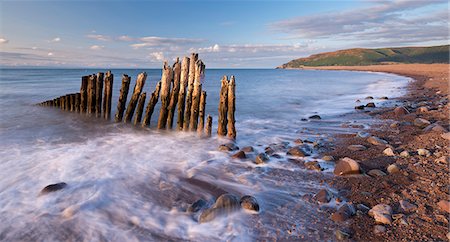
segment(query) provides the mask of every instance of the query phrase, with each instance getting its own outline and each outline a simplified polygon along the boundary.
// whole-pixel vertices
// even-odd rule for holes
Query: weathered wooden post
[[[122,78],[122,85],[120,91],[120,93],[117,106],[117,111],[115,115],[115,122],[121,122],[122,120],[125,107],[127,99],[129,88],[131,78],[127,75],[124,74]]]
[[[70,111],[71,100],[70,99],[70,94],[67,94],[65,97],[65,111]]]
[[[206,123],[205,132],[207,137],[211,137],[212,129],[212,117],[209,115],[208,115]]]
[[[95,75],[90,75],[88,81],[88,90],[87,88],[88,93],[87,104],[87,113],[89,114],[93,114],[95,113],[96,97],[96,79],[97,79]]]
[[[65,96],[60,96],[60,108],[61,110],[65,110]]]
[[[73,112],[75,111],[75,94],[69,94],[70,102],[70,111]]]
[[[142,127],[149,126],[151,121],[151,119],[154,109],[155,106],[158,101],[161,87],[161,82],[162,81],[158,82],[153,93],[152,94],[149,102],[146,108],[146,110],[143,121],[142,122]]]
[[[228,121],[228,125],[227,130],[228,128],[228,134],[227,132],[228,137],[232,139],[236,139],[235,117],[235,77],[233,76],[232,75],[228,84],[228,116],[227,114]]]
[[[111,74],[111,71],[107,71],[105,77],[104,83],[105,89],[104,88],[103,106],[103,110],[104,118],[106,119],[110,119],[111,113],[112,94],[113,86],[113,74]]]
[[[217,132],[219,136],[225,136],[227,133],[227,123],[228,95],[228,81],[226,76],[224,76],[221,82],[220,99],[218,113],[218,128]]]
[[[139,97],[141,93],[147,77],[146,71],[138,75],[134,89],[132,96],[130,100],[125,114],[124,121],[125,122],[131,122],[132,118],[134,114]]]
[[[178,109],[177,126],[177,130],[183,130],[184,115],[185,109],[186,92],[186,88],[188,84],[189,66],[190,60],[188,57],[184,57],[182,63],[180,79],[180,88],[178,98]]]
[[[192,94],[191,110],[191,114],[189,128],[192,132],[197,130],[199,111],[200,95],[201,97],[202,87],[201,81],[204,71],[204,65],[202,61],[197,59],[197,63],[195,65],[194,86]]]
[[[173,66],[173,87],[170,96],[170,102],[168,108],[168,112],[167,127],[168,129],[172,129],[173,125],[173,121],[179,93],[180,87],[181,64],[179,61],[179,58],[177,58],[177,59]]]
[[[194,86],[195,73],[195,69],[196,63],[198,59],[198,54],[192,52],[189,65],[189,74],[187,91],[186,100],[185,110],[183,128],[184,132],[189,130],[190,119],[191,115],[192,97],[193,90]]]
[[[80,101],[81,95],[80,93],[76,93],[75,96],[75,112],[78,112],[76,113],[80,112]]]
[[[136,112],[136,115],[134,121],[134,125],[141,123],[142,115],[146,98],[146,92],[144,92],[140,95]]]
[[[104,77],[104,73],[100,72],[99,72],[96,77],[96,88],[95,109],[96,117],[100,117],[101,115],[102,109],[101,111],[102,105],[102,99],[103,87]]]
[[[168,109],[169,101],[170,87],[172,80],[173,76],[173,72],[172,68],[168,66],[167,62],[164,63],[164,64],[162,76],[161,81],[161,103],[160,114],[158,120],[158,129],[165,129],[167,121]]]
[[[87,110],[87,89],[89,76],[83,76],[82,78],[80,90],[80,111],[81,113],[85,113]]]
[[[198,133],[202,133],[204,129],[205,119],[205,115],[206,99],[206,95],[207,97],[206,91],[202,91],[200,99],[199,110],[199,117],[198,130],[197,128]]]

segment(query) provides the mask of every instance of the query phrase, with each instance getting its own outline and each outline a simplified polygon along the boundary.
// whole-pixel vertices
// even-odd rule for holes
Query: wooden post
[[[70,94],[67,94],[65,97],[65,111],[70,111],[70,107],[71,103],[70,100],[71,102],[70,98]]]
[[[167,126],[168,129],[172,129],[173,125],[173,121],[175,112],[176,104],[177,106],[179,92],[180,88],[180,83],[181,67],[181,63],[179,62],[179,58],[177,58],[177,59],[173,66],[173,88],[170,95],[170,101],[168,109],[168,113]]]
[[[65,96],[61,96],[60,99],[60,108],[61,110],[65,110]]]
[[[117,111],[115,115],[115,122],[121,122],[123,117],[123,114],[124,112],[127,99],[129,88],[131,78],[129,76],[124,74],[122,78],[122,87],[121,85],[120,93],[117,106]]]
[[[124,119],[124,122],[131,122],[133,116],[135,111],[138,100],[141,93],[147,77],[146,71],[138,75],[134,89],[132,96],[127,107]]]
[[[209,115],[208,115],[206,123],[205,132],[207,137],[211,137],[212,129],[212,117]]]
[[[232,139],[236,139],[235,117],[235,77],[233,76],[232,75],[228,84],[228,116],[227,114],[228,121],[228,125],[227,130],[228,128],[228,134],[227,132],[228,137]]]
[[[95,101],[96,99],[95,105],[95,109],[96,117],[100,117],[102,112],[102,100],[103,86],[104,78],[104,74],[105,73],[99,72],[96,77],[96,96]]]
[[[146,108],[146,110],[143,121],[142,122],[142,127],[149,126],[151,121],[151,119],[154,109],[155,106],[158,101],[161,87],[161,82],[162,81],[158,82],[154,91],[151,96],[150,100]]]
[[[197,130],[200,134],[202,133],[204,129],[205,119],[205,113],[206,99],[206,95],[207,97],[206,91],[202,91],[200,99],[199,110],[199,121]]]
[[[110,119],[111,113],[112,92],[113,88],[113,74],[111,74],[111,71],[107,71],[105,76],[105,80],[104,81],[105,85],[103,101],[103,108],[104,118],[106,119]]]
[[[219,136],[225,136],[227,133],[227,122],[228,94],[228,81],[226,76],[224,76],[221,82],[220,99],[218,113],[218,128],[217,132]]]
[[[200,98],[202,90],[202,87],[201,80],[204,73],[204,67],[205,67],[202,61],[201,60],[197,60],[195,67],[194,84],[194,88],[192,93],[191,112],[190,122],[189,127],[191,131],[195,131],[197,130],[199,111]]]
[[[198,54],[192,53],[191,56],[189,66],[189,74],[187,91],[186,100],[185,110],[183,128],[184,132],[189,130],[189,128],[191,113],[192,97],[193,87],[194,89],[195,69],[196,62],[198,59]]]
[[[80,93],[76,93],[75,96],[75,112],[78,112],[76,113],[80,112],[80,101],[81,95]]]
[[[140,95],[136,112],[136,115],[134,121],[134,125],[141,123],[142,116],[145,103],[146,97],[146,92],[144,92]]]
[[[75,99],[76,95],[74,94],[70,94],[70,110],[71,112],[75,112]]]
[[[190,60],[188,57],[184,57],[182,63],[180,79],[180,88],[178,98],[178,110],[177,125],[177,129],[179,130],[183,130],[183,125],[185,108],[186,92],[186,86],[188,85],[189,65]]]
[[[170,89],[170,85],[172,81],[173,77],[173,72],[172,68],[168,66],[168,65],[166,61],[164,64],[162,76],[161,81],[161,103],[160,114],[158,120],[158,129],[165,129],[167,121],[168,110]]]
[[[87,89],[89,76],[83,76],[82,79],[80,90],[80,111],[81,113],[85,113],[87,110]]]
[[[90,75],[88,80],[87,97],[87,113],[89,114],[93,114],[95,113],[96,101],[96,79],[97,79],[95,75]]]

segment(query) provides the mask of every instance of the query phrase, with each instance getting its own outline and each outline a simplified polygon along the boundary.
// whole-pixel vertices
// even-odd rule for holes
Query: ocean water
[[[225,75],[236,75],[236,112],[237,146],[254,146],[255,152],[246,160],[231,159],[229,154],[218,151],[217,147],[228,141],[214,135],[209,139],[200,138],[194,133],[159,131],[154,129],[160,106],[155,107],[151,128],[147,129],[41,106],[34,104],[66,94],[79,91],[81,76],[107,70],[59,69],[0,69],[0,209],[0,240],[11,241],[21,240],[30,241],[183,241],[217,240],[246,241],[294,236],[305,239],[326,238],[334,236],[325,229],[315,208],[301,199],[302,195],[315,192],[324,186],[319,177],[329,175],[333,165],[319,160],[326,169],[322,172],[311,172],[287,160],[285,151],[281,150],[278,158],[271,158],[267,164],[257,165],[252,162],[256,154],[269,145],[293,146],[296,138],[325,141],[334,134],[349,131],[341,124],[355,122],[348,119],[346,114],[355,113],[356,100],[360,99],[362,104],[371,101],[384,106],[388,101],[377,98],[387,95],[390,99],[403,95],[405,85],[411,80],[396,75],[349,71],[207,69],[202,89],[207,91],[206,113],[213,116],[213,133],[216,133],[218,97],[221,77]],[[226,192],[239,196],[251,195],[257,198],[262,210],[257,214],[240,211],[225,217],[219,217],[208,223],[200,224],[196,221],[198,214],[189,214],[184,211],[193,202],[201,198],[213,203],[217,196]],[[138,73],[146,71],[148,75],[144,89],[148,97],[161,77],[161,70],[129,70],[113,69],[114,79],[112,117],[116,108],[122,73],[132,76],[131,92]],[[38,194],[47,184],[65,182],[69,185],[63,190],[45,195]],[[314,114],[321,115],[322,121],[303,120]],[[305,159],[313,160],[321,156],[314,155]],[[295,230],[295,234],[286,232],[288,227]],[[365,96],[373,96],[375,100],[365,100]]]

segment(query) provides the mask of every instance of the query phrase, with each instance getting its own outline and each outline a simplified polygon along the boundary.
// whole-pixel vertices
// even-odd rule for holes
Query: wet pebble
[[[375,103],[371,102],[369,103],[368,104],[367,102],[366,107],[375,108],[376,107]]]
[[[386,224],[391,224],[392,222],[392,209],[389,205],[385,204],[379,204],[375,206],[370,210],[369,210],[368,214],[374,218],[377,223]]]
[[[243,196],[240,200],[240,204],[243,209],[245,209],[258,212],[260,208],[259,209],[259,205],[255,197],[247,195],[245,196]]]
[[[378,177],[387,176],[385,175],[387,174],[382,171],[378,169],[373,169],[369,171],[368,170],[367,174],[372,177]]]
[[[322,160],[327,161],[334,161],[334,157],[332,156],[325,155],[327,156],[324,156],[323,155]]]
[[[40,193],[41,195],[60,190],[66,187],[68,185],[64,182],[59,182],[61,183],[57,183],[48,185],[42,189]]]
[[[352,151],[363,151],[367,150],[367,147],[363,145],[349,145],[347,148]]]
[[[320,165],[317,161],[309,161],[305,163],[305,167],[309,170],[323,171],[322,170],[322,169]]]
[[[394,150],[391,148],[390,147],[386,148],[384,151],[383,149],[383,154],[387,156],[395,156]]]
[[[420,128],[424,128],[431,124],[430,121],[427,120],[422,118],[416,118],[413,123],[416,126]]]
[[[400,154],[401,157],[406,158],[410,156],[409,152],[405,150],[406,151],[402,151]]]
[[[401,170],[399,168],[396,164],[392,164],[388,166],[387,169],[388,173],[391,174],[397,173]]]
[[[395,112],[393,113],[397,116],[400,116],[408,114],[410,112],[404,107],[396,107],[393,112]]]
[[[239,159],[246,159],[246,155],[244,151],[240,150],[242,151],[239,151],[232,155],[232,158]]]
[[[266,163],[269,159],[270,158],[266,155],[268,154],[262,153],[261,153],[257,155],[255,161],[256,164],[262,164]]]
[[[350,233],[347,232],[341,229],[337,229],[336,231],[335,229],[335,233],[336,239],[341,241],[346,240],[350,238]]]
[[[195,213],[199,211],[207,205],[207,202],[205,200],[201,199],[198,200],[193,203],[187,208],[186,212],[191,213]]]
[[[326,203],[330,202],[333,196],[331,192],[326,189],[322,189],[314,195],[313,199],[318,202],[321,203]]]
[[[317,115],[313,115],[309,117],[309,119],[313,119],[320,120],[321,118],[321,116]]]
[[[382,139],[375,136],[372,136],[368,138],[367,141],[368,142],[371,144],[379,146],[380,145],[385,145],[389,143],[387,141]]]
[[[238,210],[240,208],[240,204],[239,200],[235,195],[229,194],[224,194],[220,196],[219,197],[211,208],[204,210],[201,214],[199,218],[199,223],[203,223],[208,222],[216,218],[216,217],[225,215],[229,214],[234,211]]]
[[[353,205],[348,203],[345,204],[343,204],[336,212],[332,214],[331,219],[336,222],[342,222],[348,219],[357,213]]]
[[[219,150],[222,151],[232,151],[239,150],[239,147],[237,146],[233,143],[226,143],[228,144],[223,144],[219,146]]]
[[[289,155],[299,157],[303,157],[308,156],[310,155],[306,149],[306,147],[304,147],[308,145],[304,145],[300,146],[296,146],[291,148],[287,151],[287,155]]]
[[[431,152],[429,150],[425,149],[418,149],[417,151],[418,155],[427,157],[431,156]]]
[[[248,146],[244,147],[240,150],[245,152],[248,153],[254,152],[254,148],[251,146]]]
[[[413,204],[406,200],[400,200],[399,203],[400,207],[403,212],[409,213],[415,211],[417,208],[418,207],[414,204]]]

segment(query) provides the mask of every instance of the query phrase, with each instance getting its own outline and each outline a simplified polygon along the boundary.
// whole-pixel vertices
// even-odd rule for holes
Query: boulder
[[[405,107],[401,106],[402,107],[396,107],[393,112],[395,112],[393,113],[397,116],[402,116],[408,114],[409,114],[409,112]]]
[[[219,197],[211,208],[204,210],[201,214],[199,218],[199,223],[203,223],[211,221],[217,217],[229,214],[239,209],[240,208],[240,204],[239,200],[235,195],[229,194],[224,194],[220,196]]]
[[[323,171],[322,170],[322,169],[320,165],[317,161],[309,161],[305,163],[305,167],[309,170]]]
[[[438,133],[444,133],[448,131],[442,126],[436,123],[434,123],[429,125],[422,130],[425,132],[430,132],[430,131]]]
[[[337,163],[334,170],[334,174],[337,175],[345,175],[356,174],[360,174],[360,167],[357,161],[347,157],[340,159]]]
[[[416,118],[413,123],[416,126],[420,128],[424,128],[431,124],[430,121],[427,120],[422,118]]]
[[[389,205],[383,204],[379,204],[375,206],[367,213],[374,218],[377,223],[386,224],[391,224],[392,222],[392,214],[393,210],[392,209]]]
[[[375,103],[371,102],[369,103],[368,104],[367,102],[366,107],[375,108],[376,107]]]
[[[59,182],[61,183],[57,183],[48,185],[41,190],[40,194],[43,195],[48,193],[57,191],[62,189],[66,187],[68,185],[64,182]]]
[[[187,208],[186,212],[191,213],[195,213],[199,211],[207,205],[207,202],[205,200],[201,199],[198,200],[193,203]]]
[[[391,148],[390,147],[386,148],[384,151],[383,149],[383,154],[387,156],[395,156],[394,150]]]
[[[239,150],[239,147],[237,146],[233,143],[226,143],[228,144],[223,144],[219,146],[219,150],[222,151],[232,151]]]
[[[320,120],[321,118],[321,116],[317,115],[313,115],[309,117],[309,119],[313,119]]]
[[[321,203],[326,203],[330,202],[333,196],[331,192],[326,189],[322,189],[314,195],[313,199],[318,202]]]
[[[258,164],[262,164],[266,163],[269,159],[270,158],[266,155],[268,154],[263,153],[259,153],[261,154],[258,154],[255,160],[255,163]]]
[[[348,219],[352,216],[355,215],[356,211],[353,205],[351,204],[346,203],[339,207],[339,208],[336,212],[332,214],[331,219],[336,222],[342,222]]]
[[[399,202],[401,210],[406,213],[410,213],[416,210],[417,208],[417,206],[416,205],[409,202],[405,200],[400,200]]]
[[[254,148],[251,146],[245,146],[247,147],[243,147],[241,150],[247,153],[254,152]]]
[[[377,145],[385,145],[389,143],[387,141],[382,139],[375,136],[372,136],[368,138],[367,141],[368,142],[371,144],[379,146]]]
[[[258,212],[260,208],[259,209],[259,205],[255,197],[247,195],[245,196],[243,196],[240,200],[240,204],[243,209],[245,209]]]
[[[310,149],[309,146],[305,145],[300,145],[302,146],[296,146],[291,148],[287,151],[287,155],[288,155],[299,157],[303,157],[308,156],[311,154],[309,153]]]
[[[396,173],[400,171],[399,167],[395,164],[392,164],[388,166],[387,169],[387,170],[389,174],[393,174]]]
[[[367,147],[363,145],[349,145],[347,148],[352,151],[362,151],[367,150]]]
[[[246,159],[246,155],[244,151],[240,150],[242,151],[239,151],[231,156],[233,157],[231,158],[240,159]]]

